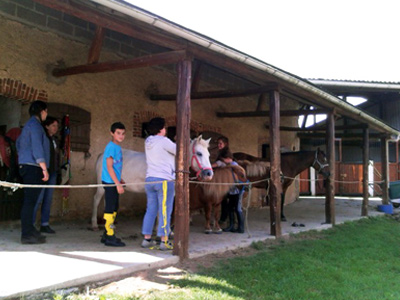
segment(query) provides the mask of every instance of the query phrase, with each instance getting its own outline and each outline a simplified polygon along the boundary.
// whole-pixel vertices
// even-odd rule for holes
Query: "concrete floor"
[[[126,243],[126,247],[119,248],[107,247],[100,243],[101,232],[88,231],[88,222],[62,223],[51,224],[57,233],[53,235],[47,235],[47,244],[35,245],[21,245],[20,240],[20,230],[19,225],[0,225],[0,264],[3,270],[0,274],[0,299],[7,299],[84,285],[89,283],[117,278],[142,270],[176,264],[179,259],[170,252],[156,250],[142,249],[140,245],[142,238],[140,232],[141,220],[128,220],[120,219],[117,228],[117,234]],[[203,215],[195,216],[190,230],[189,251],[190,259],[208,254],[222,252],[236,248],[249,246],[252,242],[275,238],[270,235],[269,208],[249,209],[247,233],[241,234],[234,233],[212,234],[207,235],[203,233]],[[328,229],[331,225],[321,225],[325,220],[325,199],[306,197],[284,207],[288,222],[282,222],[282,235],[313,229]],[[336,224],[361,218],[361,199],[336,197],[335,202]],[[369,215],[373,216],[383,214],[376,209],[381,202],[377,199],[370,199]],[[293,222],[304,224],[306,227],[292,227]]]

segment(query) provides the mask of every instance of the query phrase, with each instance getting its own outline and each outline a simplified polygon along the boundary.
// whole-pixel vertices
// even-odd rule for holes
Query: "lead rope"
[[[248,238],[251,238],[252,236],[249,228],[248,221],[249,208],[251,199],[251,197],[252,183],[249,183],[248,188],[249,191],[247,197],[247,204],[246,209],[245,224],[246,230],[248,234]]]

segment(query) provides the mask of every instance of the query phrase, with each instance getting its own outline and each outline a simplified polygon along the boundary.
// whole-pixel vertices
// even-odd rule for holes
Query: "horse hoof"
[[[203,232],[206,234],[210,234],[213,232],[211,231],[213,230],[207,229]]]
[[[99,231],[99,228],[97,227],[88,227],[87,229],[95,232]]]
[[[214,231],[213,233],[216,234],[222,234],[223,232],[221,228],[219,228],[219,229]]]

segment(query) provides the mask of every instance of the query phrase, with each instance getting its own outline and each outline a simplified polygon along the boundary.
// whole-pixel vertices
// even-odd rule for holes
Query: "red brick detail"
[[[39,90],[22,83],[20,80],[16,80],[7,78],[0,79],[0,95],[9,98],[13,100],[18,100],[24,103],[29,103],[35,101],[35,100],[48,101],[48,93],[44,90]]]
[[[141,137],[142,133],[142,124],[149,121],[155,117],[159,117],[161,116],[157,113],[149,111],[141,111],[139,112],[135,112],[133,118],[133,137]],[[205,131],[210,131],[218,133],[221,133],[221,128],[216,126],[207,125],[197,121],[191,120],[190,127],[191,130],[198,134]],[[176,115],[171,115],[173,116],[168,116],[164,117],[166,121],[166,126],[176,126],[177,122]]]

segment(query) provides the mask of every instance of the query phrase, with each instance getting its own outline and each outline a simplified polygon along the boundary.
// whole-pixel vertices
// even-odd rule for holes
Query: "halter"
[[[315,169],[314,165],[317,163],[319,167],[318,174],[322,171],[323,168],[328,167],[329,167],[329,163],[323,164],[318,160],[318,151],[317,149],[315,153],[315,157],[314,161],[312,165],[312,167],[314,167],[315,170],[316,168]]]
[[[205,170],[212,170],[212,168],[210,167],[203,168],[196,154],[195,150],[195,146],[196,142],[193,143],[192,152],[191,165],[192,169],[194,169],[193,164],[193,160],[195,160],[200,170],[196,172],[196,177],[199,178],[200,173]]]

